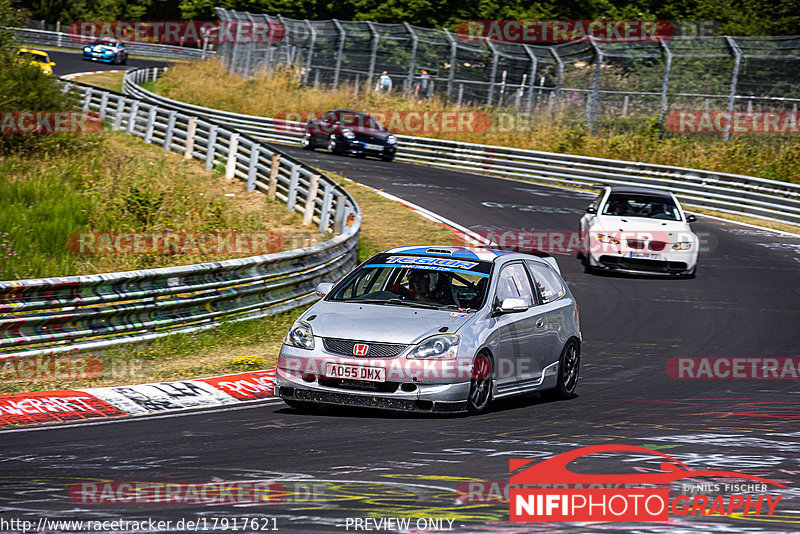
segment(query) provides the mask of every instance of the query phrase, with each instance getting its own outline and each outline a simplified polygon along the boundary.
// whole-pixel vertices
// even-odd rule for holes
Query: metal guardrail
[[[61,48],[80,49],[96,39],[93,37],[61,32],[23,28],[8,28],[24,43],[46,46],[52,46]],[[195,60],[193,59],[203,59],[214,56],[216,52],[212,50],[197,49],[185,47],[152,43],[124,42],[130,55],[140,55],[158,58]]]
[[[533,180],[551,184],[586,188],[601,184],[616,185],[638,185],[673,191],[688,207],[703,208],[725,213],[796,225],[800,225],[800,185],[755,177],[671,166],[545,152],[421,137],[398,135],[398,151],[395,160],[494,176]],[[149,102],[224,122],[261,141],[298,145],[303,134],[305,123],[240,114],[177,102],[144,89],[139,85],[144,79],[154,80],[164,69],[151,68],[132,71],[126,74],[123,91]]]
[[[223,321],[239,321],[265,316],[307,304],[315,299],[314,289],[319,282],[337,280],[356,265],[358,240],[362,215],[354,198],[329,178],[232,127],[173,108],[155,105],[115,92],[70,82],[63,89],[77,91],[83,111],[95,111],[117,130],[121,130],[172,151],[204,161],[207,169],[224,166],[226,178],[246,181],[248,190],[258,189],[286,203],[288,210],[304,213],[304,223],[316,223],[321,233],[342,232],[329,240],[300,249],[253,257],[177,267],[104,274],[0,282],[0,359],[94,349],[150,340],[169,335],[213,328]]]

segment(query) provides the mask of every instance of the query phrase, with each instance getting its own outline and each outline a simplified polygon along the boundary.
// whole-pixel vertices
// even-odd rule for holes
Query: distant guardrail
[[[94,40],[94,37],[53,31],[24,28],[8,28],[22,41],[26,43],[44,46],[51,46],[60,48],[81,49]],[[213,50],[197,49],[185,47],[152,43],[124,42],[130,55],[140,55],[158,58],[195,60],[196,59],[204,59],[213,56],[217,53]]]
[[[286,203],[288,210],[303,213],[304,223],[316,225],[321,233],[340,233],[323,242],[295,250],[246,258],[184,266],[113,273],[0,282],[0,358],[17,357],[97,349],[212,328],[224,321],[239,321],[269,315],[310,303],[316,299],[314,289],[319,282],[337,280],[356,266],[358,241],[362,215],[355,200],[332,180],[287,155],[260,142],[232,126],[166,106],[156,105],[125,95],[70,81],[64,89],[77,91],[82,110],[96,112],[114,128],[142,138],[144,142],[162,145],[165,150],[203,161],[207,170],[224,166],[225,178],[245,180],[248,190],[259,190]]]
[[[591,187],[602,184],[615,185],[637,185],[672,191],[689,207],[709,209],[733,215],[739,215],[800,226],[800,185],[755,177],[680,167],[529,150],[421,137],[398,135],[398,151],[395,160],[494,176],[533,180],[563,186]],[[224,122],[261,141],[300,145],[305,123],[228,112],[179,102],[143,89],[140,85],[143,81],[156,79],[164,70],[156,67],[129,72],[125,78],[123,91],[151,103],[177,108],[182,111]]]

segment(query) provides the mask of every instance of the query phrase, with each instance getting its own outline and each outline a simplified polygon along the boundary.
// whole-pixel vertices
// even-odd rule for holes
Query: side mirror
[[[520,298],[512,297],[508,297],[502,300],[500,307],[496,310],[501,314],[514,313],[518,313],[528,311],[529,307],[524,299]]]
[[[590,206],[585,209],[586,213],[592,214],[596,213],[596,209],[592,206]]]
[[[49,62],[49,66],[55,66],[55,62]]]
[[[321,298],[323,298],[330,292],[334,285],[333,283],[320,283],[316,288],[316,294]]]
[[[696,216],[691,214],[689,215],[687,215],[686,218],[687,223],[696,222],[697,220]]]

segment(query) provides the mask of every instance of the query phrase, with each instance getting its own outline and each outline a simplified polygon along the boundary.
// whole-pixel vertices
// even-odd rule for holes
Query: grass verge
[[[111,73],[102,73],[82,76],[75,78],[75,81],[118,92],[122,92],[123,82],[125,72],[113,72]]]

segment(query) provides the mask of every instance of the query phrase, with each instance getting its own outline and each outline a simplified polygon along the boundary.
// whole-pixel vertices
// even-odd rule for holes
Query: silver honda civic
[[[493,400],[534,391],[562,400],[574,396],[579,375],[581,338],[578,307],[553,258],[479,248],[414,246],[394,248],[373,256],[339,282],[320,284],[316,292],[323,297],[300,316],[283,340],[276,372],[276,392],[289,406],[302,410],[313,410],[322,405],[358,406],[417,412],[459,412],[482,413],[489,409]]]

